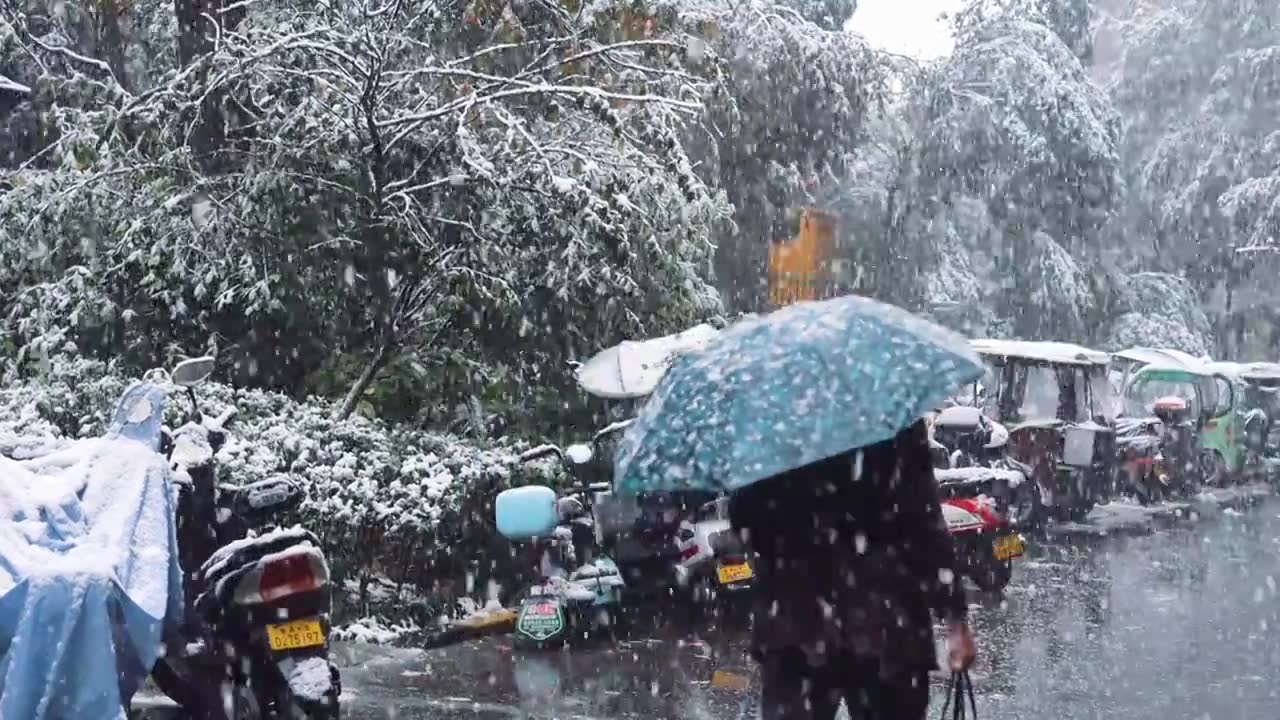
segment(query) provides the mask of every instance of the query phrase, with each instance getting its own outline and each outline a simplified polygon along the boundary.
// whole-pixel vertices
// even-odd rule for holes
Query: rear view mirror
[[[590,462],[593,456],[593,452],[591,447],[585,444],[575,444],[569,446],[566,450],[566,455],[573,465],[582,465]]]
[[[215,364],[214,358],[206,356],[182,361],[174,369],[171,374],[172,381],[179,386],[188,387],[193,387],[198,385],[208,378],[213,372]]]
[[[495,501],[495,519],[498,532],[510,541],[521,541],[550,536],[558,524],[557,499],[556,493],[549,487],[534,485],[501,491]]]

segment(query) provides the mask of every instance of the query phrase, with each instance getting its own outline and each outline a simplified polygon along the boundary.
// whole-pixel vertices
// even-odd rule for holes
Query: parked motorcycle
[[[955,406],[941,411],[932,420],[930,441],[941,499],[943,517],[955,543],[961,572],[985,591],[1000,591],[1012,580],[1012,561],[1025,553],[1025,542],[1018,531],[1038,523],[1043,513],[1040,495],[1033,483],[1028,481],[1029,469],[1006,455],[1007,431],[973,407]]]
[[[627,595],[630,600],[656,599],[662,601],[674,598],[687,601],[692,615],[704,607],[718,614],[728,610],[738,617],[736,597],[750,585],[753,574],[749,557],[736,536],[729,530],[726,499],[713,492],[652,493],[623,497],[608,491],[593,494],[593,513],[602,547],[617,564],[627,583]],[[597,433],[593,442],[593,461],[586,475],[611,489],[612,460],[617,444],[631,420],[614,423]],[[722,566],[725,580],[720,581]]]
[[[956,406],[942,410],[932,419],[930,440],[937,480],[944,497],[974,497],[985,495],[994,501],[997,512],[1016,528],[1029,529],[1043,521],[1045,513],[1042,494],[1033,482],[1029,482],[1031,468],[1008,454],[1009,433],[1004,426],[988,417],[975,407]]]
[[[161,691],[201,720],[289,720],[338,718],[341,678],[328,657],[330,574],[319,540],[305,528],[279,529],[251,537],[250,530],[264,525],[302,500],[301,488],[286,478],[270,479],[243,486],[217,483],[216,454],[227,439],[226,425],[235,415],[234,407],[213,419],[202,414],[195,390],[214,370],[211,357],[182,362],[172,371],[171,382],[186,388],[192,407],[187,422],[175,431],[164,430],[161,446],[172,462],[177,490],[177,540],[186,601],[185,620],[166,642],[166,650],[151,672]]]
[[[1160,448],[1163,470],[1159,475],[1166,486],[1176,493],[1193,494],[1199,491],[1206,468],[1202,466],[1202,454],[1199,450],[1197,419],[1192,417],[1189,404],[1184,398],[1171,396],[1157,399],[1153,404],[1152,412],[1161,424]]]
[[[625,583],[614,561],[600,551],[592,507],[593,494],[608,491],[608,484],[587,484],[569,487],[559,496],[549,486],[533,485],[505,490],[495,499],[495,519],[499,533],[512,542],[527,543],[537,552],[538,578],[525,592],[520,601],[515,624],[514,645],[524,649],[559,648],[569,641],[609,633],[620,616],[621,598]],[[587,445],[572,445],[565,451],[551,444],[528,451],[519,458],[523,462],[531,462],[550,456],[557,456],[576,477],[575,468],[586,466],[593,456]]]
[[[1117,445],[1119,485],[1123,491],[1145,505],[1161,502],[1172,495],[1169,475],[1162,449],[1163,425],[1157,418],[1119,418],[1116,422],[1116,441]]]
[[[752,559],[748,549],[731,527],[728,517],[728,497],[720,497],[703,505],[693,515],[679,522],[676,545],[679,551],[679,559],[675,567],[678,580],[682,586],[687,588],[694,608],[709,611],[716,617],[738,622],[744,621],[750,613],[750,590],[754,583],[754,571]]]

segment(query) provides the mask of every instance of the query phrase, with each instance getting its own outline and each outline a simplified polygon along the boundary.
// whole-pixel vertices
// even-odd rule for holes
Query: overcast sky
[[[938,19],[942,12],[954,12],[962,6],[963,0],[858,0],[857,9],[847,27],[863,36],[872,44],[885,50],[923,59],[930,59],[951,53],[953,43],[948,27]]]

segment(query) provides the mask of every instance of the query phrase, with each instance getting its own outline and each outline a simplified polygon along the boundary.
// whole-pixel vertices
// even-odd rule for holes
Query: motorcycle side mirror
[[[206,356],[203,357],[185,360],[179,363],[173,370],[171,374],[171,381],[182,387],[192,388],[202,383],[212,374],[215,364],[214,358]]]
[[[593,457],[593,452],[591,446],[584,444],[573,444],[566,449],[565,453],[569,460],[575,465],[583,465],[590,462]]]

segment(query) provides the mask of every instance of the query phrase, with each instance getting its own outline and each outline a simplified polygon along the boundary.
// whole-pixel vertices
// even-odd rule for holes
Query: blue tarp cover
[[[134,416],[117,423],[109,437],[81,440],[45,456],[20,462],[0,457],[0,718],[7,720],[107,720],[124,717],[125,704],[140,685],[160,653],[165,623],[176,623],[182,611],[181,574],[177,559],[173,497],[166,461],[153,447],[163,395],[144,385],[133,388]],[[142,418],[143,405],[149,405],[156,416]]]

